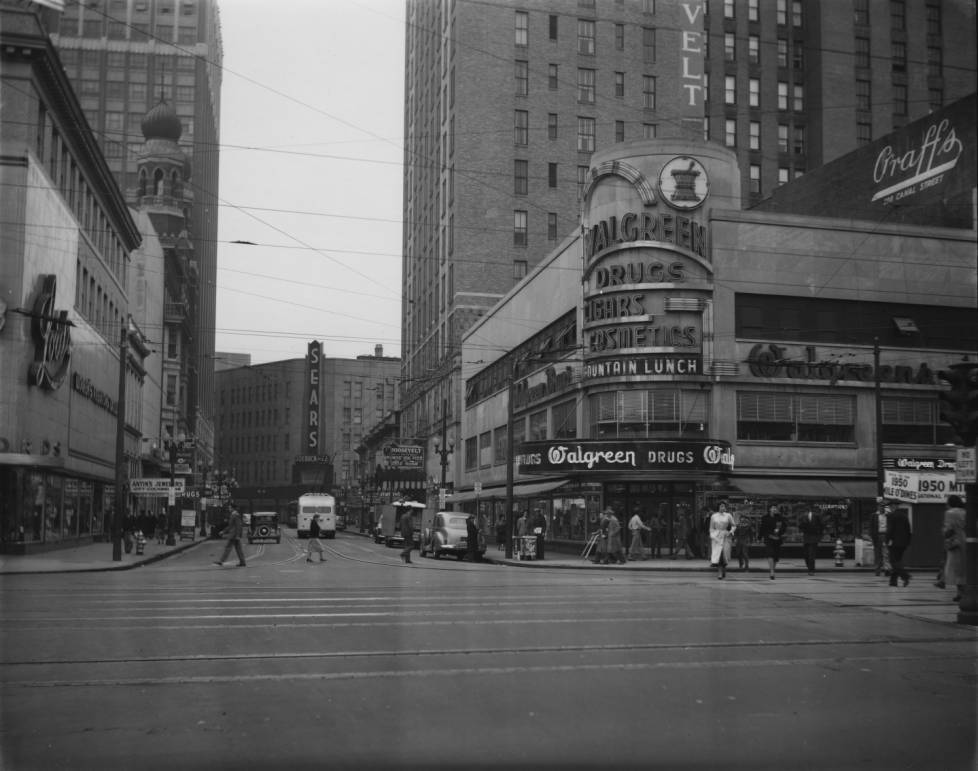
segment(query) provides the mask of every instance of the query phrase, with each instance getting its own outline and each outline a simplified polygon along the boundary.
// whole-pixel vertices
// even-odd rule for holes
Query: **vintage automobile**
[[[274,540],[277,544],[281,542],[281,533],[279,528],[278,515],[276,512],[254,512],[251,516],[250,526],[248,530],[248,543],[254,543],[260,541]]]
[[[466,556],[468,549],[468,542],[466,522],[466,514],[462,512],[440,511],[431,513],[425,512],[422,517],[420,552],[421,557],[429,555],[437,559],[444,555],[453,555],[460,561]],[[485,539],[480,532],[478,548],[480,556],[485,553],[486,547]]]

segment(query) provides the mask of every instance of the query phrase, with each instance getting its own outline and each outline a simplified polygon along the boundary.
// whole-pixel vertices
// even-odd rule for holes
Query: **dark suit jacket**
[[[808,544],[817,544],[821,539],[824,528],[822,520],[819,514],[813,512],[811,521],[809,521],[807,512],[799,516],[798,525],[799,529],[802,534],[803,543]]]
[[[899,509],[888,516],[887,523],[887,543],[892,546],[905,548],[910,544],[912,537],[912,533],[909,520],[905,511]]]

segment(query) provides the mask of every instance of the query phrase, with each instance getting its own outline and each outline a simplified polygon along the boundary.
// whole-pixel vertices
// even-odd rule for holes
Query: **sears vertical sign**
[[[306,407],[306,426],[305,453],[309,455],[316,456],[320,454],[319,430],[321,405],[320,400],[321,350],[321,342],[313,341],[308,344],[307,353],[307,371],[305,395]]]

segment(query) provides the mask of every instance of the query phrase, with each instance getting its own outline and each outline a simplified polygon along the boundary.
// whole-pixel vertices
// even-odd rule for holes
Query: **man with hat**
[[[320,518],[319,514],[314,514],[310,525],[309,542],[307,552],[307,562],[313,562],[311,556],[313,551],[318,552],[320,562],[325,561],[324,554],[324,549],[319,539],[321,531],[319,522]]]
[[[626,563],[622,537],[622,528],[613,508],[609,506],[605,508],[601,523],[601,529],[604,534],[605,550],[602,556],[601,564],[608,564],[609,560],[622,564]]]
[[[887,577],[890,573],[890,564],[888,550],[886,542],[887,524],[887,516],[891,505],[882,497],[876,497],[877,509],[870,517],[870,534],[874,550],[875,575],[879,576],[883,572]]]

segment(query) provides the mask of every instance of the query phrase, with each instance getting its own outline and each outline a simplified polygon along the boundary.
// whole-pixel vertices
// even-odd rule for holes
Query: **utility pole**
[[[112,530],[112,561],[122,561],[122,536],[126,506],[128,478],[125,454],[126,382],[128,351],[128,320],[122,325],[120,340],[117,419],[116,430],[116,445],[115,506]]]
[[[874,337],[873,355],[874,359],[874,381],[875,425],[874,429],[875,439],[876,470],[877,482],[877,497],[882,498],[884,494],[883,442],[882,435],[883,424],[882,415],[881,381],[880,370],[880,354],[879,337]]]

